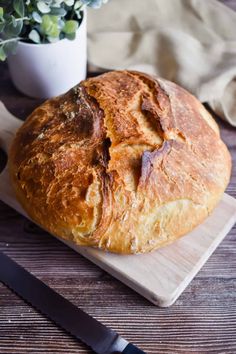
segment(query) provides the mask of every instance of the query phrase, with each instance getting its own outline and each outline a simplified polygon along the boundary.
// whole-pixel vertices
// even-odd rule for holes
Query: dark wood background
[[[236,227],[232,230],[199,273],[173,306],[165,309],[157,308],[139,295],[46,233],[36,227],[0,201],[0,250],[5,252],[40,279],[78,306],[96,318],[117,331],[128,340],[138,345],[148,353],[236,353]],[[87,348],[54,325],[25,303],[7,288],[0,283],[0,353],[91,353]],[[0,63],[0,98],[12,113],[24,119],[41,101],[28,98],[16,91],[10,80],[6,64]],[[227,190],[230,195],[236,197],[236,130],[219,120],[222,137],[231,151],[233,162],[232,178]],[[0,153],[0,163],[1,169],[5,162],[4,153]],[[225,1],[236,8],[236,1]]]

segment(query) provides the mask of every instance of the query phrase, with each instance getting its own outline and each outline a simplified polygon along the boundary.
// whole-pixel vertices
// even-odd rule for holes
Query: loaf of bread
[[[138,72],[126,71],[114,71],[84,81],[64,95],[47,101],[34,111],[19,130],[11,147],[9,164],[11,177],[18,199],[31,218],[49,232],[80,245],[91,246],[117,253],[145,253],[171,243],[203,222],[217,204],[229,181],[231,166],[230,154],[220,137],[218,128],[214,120],[197,99],[176,84]]]

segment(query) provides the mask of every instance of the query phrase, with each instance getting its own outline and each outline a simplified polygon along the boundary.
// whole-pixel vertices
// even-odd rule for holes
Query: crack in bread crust
[[[19,130],[12,145],[9,164],[12,181],[19,200],[33,220],[52,233],[75,242],[80,245],[88,245],[119,253],[142,253],[164,246],[191,230],[205,219],[214,208],[226,187],[230,176],[231,162],[228,151],[221,139],[215,122],[196,99],[183,89],[173,83],[141,73],[132,71],[118,71],[107,73],[84,81],[64,95],[47,101],[34,111]]]

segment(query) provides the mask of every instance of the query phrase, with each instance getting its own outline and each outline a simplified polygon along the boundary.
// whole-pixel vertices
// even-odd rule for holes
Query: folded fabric
[[[90,10],[88,14],[88,44],[89,64],[97,70],[118,69],[134,69],[157,75],[180,84],[199,98],[203,102],[207,102],[215,112],[234,126],[236,126],[236,12],[215,0],[111,0],[98,11]]]

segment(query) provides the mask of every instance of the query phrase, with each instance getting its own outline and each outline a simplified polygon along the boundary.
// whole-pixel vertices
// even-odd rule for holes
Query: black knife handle
[[[135,346],[133,344],[129,343],[125,348],[122,353],[125,354],[146,354],[146,353]]]

